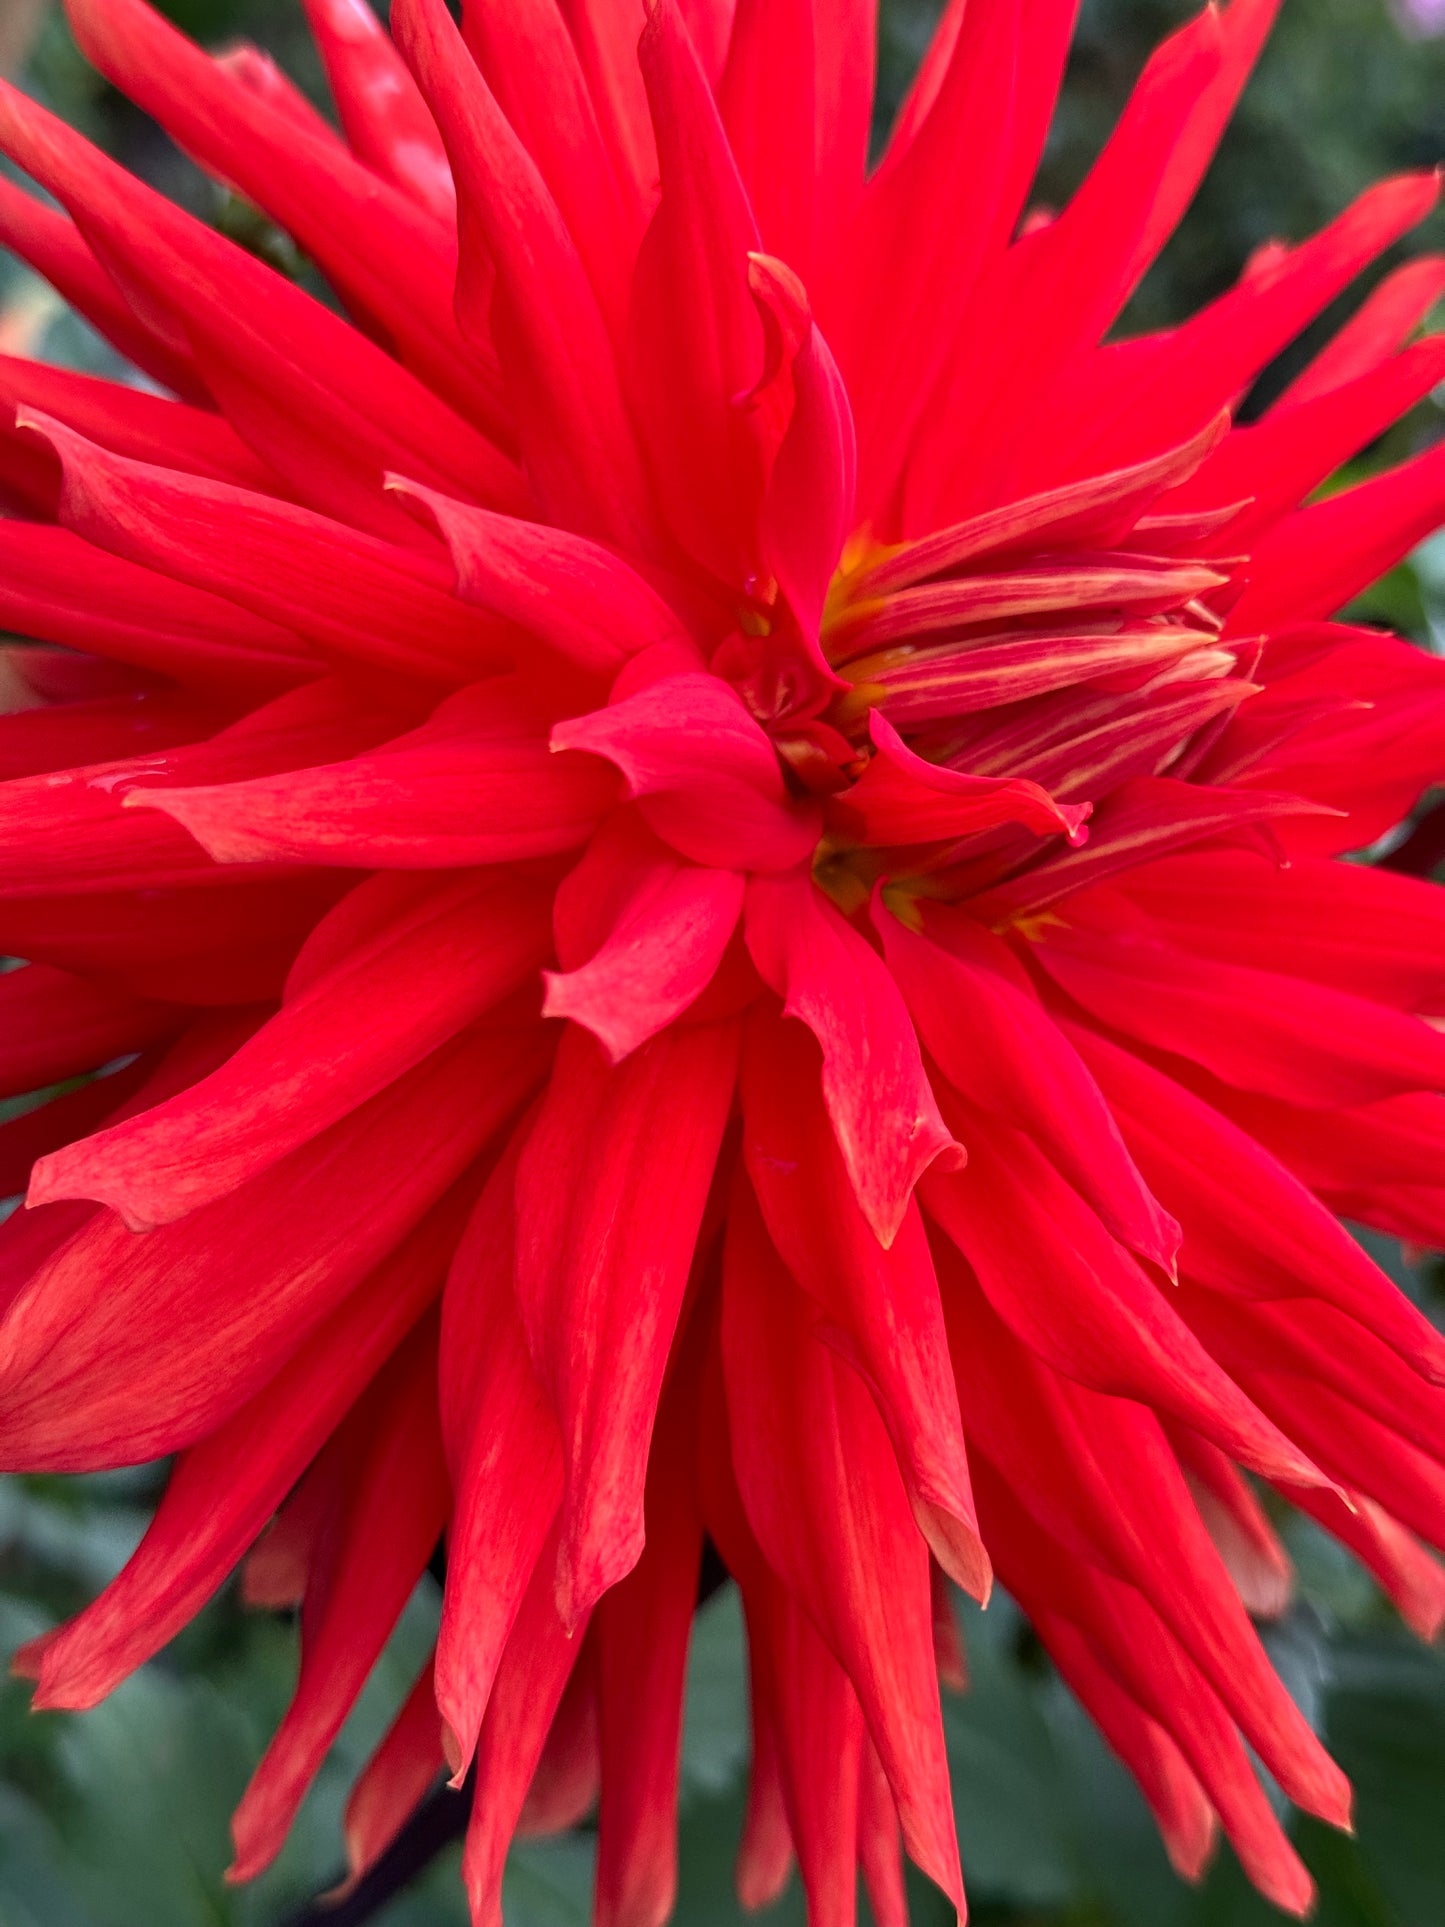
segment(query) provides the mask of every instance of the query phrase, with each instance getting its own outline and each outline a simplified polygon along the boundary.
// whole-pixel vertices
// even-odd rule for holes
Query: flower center
[[[774,740],[795,781],[832,799],[814,874],[840,906],[855,909],[881,877],[906,878],[911,891],[957,899],[987,889],[1039,857],[1045,844],[1067,848],[1064,825],[1002,820],[959,834],[922,835],[949,814],[904,807],[904,787],[984,779],[1040,787],[1060,806],[1095,805],[1133,778],[1199,775],[1237,706],[1251,694],[1255,641],[1223,636],[1234,561],[1201,554],[1198,518],[1154,517],[1108,538],[1045,525],[1019,533],[1013,511],[982,517],[921,541],[885,550],[860,536],[850,543],[828,597],[821,638],[826,659],[843,683],[811,719],[774,726]],[[892,757],[886,808],[876,761]],[[888,822],[898,825],[898,839],[884,842]]]

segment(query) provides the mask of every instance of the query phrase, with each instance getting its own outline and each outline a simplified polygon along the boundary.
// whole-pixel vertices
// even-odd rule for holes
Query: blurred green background
[[[280,1616],[244,1613],[227,1593],[175,1644],[92,1715],[30,1715],[25,1685],[0,1685],[0,1927],[288,1927],[338,1875],[344,1792],[416,1671],[435,1625],[436,1587],[426,1580],[311,1797],[281,1862],[249,1889],[225,1887],[229,1814],[286,1700],[296,1662],[293,1628]],[[945,1708],[973,1920],[1040,1927],[1249,1927],[1279,1918],[1246,1888],[1227,1851],[1198,1891],[1173,1879],[1139,1797],[1087,1726],[1005,1599],[983,1614],[963,1606],[972,1685]],[[1286,0],[1283,20],[1197,204],[1133,306],[1130,325],[1162,326],[1220,291],[1262,240],[1308,234],[1380,175],[1445,157],[1445,0]],[[1300,1521],[1286,1525],[1301,1579],[1299,1604],[1265,1635],[1282,1673],[1357,1785],[1359,1829],[1350,1840],[1303,1821],[1294,1834],[1321,1887],[1320,1927],[1438,1927],[1445,1922],[1445,1659],[1414,1644],[1348,1558]],[[0,1645],[7,1651],[94,1595],[134,1545],[162,1478],[158,1469],[81,1481],[12,1480],[0,1488]],[[684,1753],[680,1923],[720,1927],[741,1920],[730,1886],[747,1751],[745,1680],[736,1599],[726,1588],[701,1611],[694,1646]],[[283,245],[252,214],[201,181],[154,128],[83,66],[49,0],[0,0],[0,66],[166,191],[262,249]],[[1088,0],[1037,198],[1057,206],[1089,166],[1149,50],[1189,12],[1182,0]],[[516,1850],[506,1892],[509,1927],[583,1927],[589,1912],[591,1841],[586,1832]],[[201,40],[253,39],[321,100],[320,74],[301,25],[299,0],[169,0],[170,13]],[[101,346],[10,264],[0,263],[0,335],[58,359],[104,367]],[[1437,539],[1390,579],[1368,607],[1437,649],[1445,645],[1445,552]],[[881,134],[937,14],[932,0],[883,0],[879,116]],[[372,1918],[391,1927],[464,1927],[455,1846]],[[1438,410],[1426,407],[1364,459],[1371,466],[1439,434]],[[1376,1252],[1410,1292],[1439,1312],[1437,1274],[1380,1245]],[[914,1919],[941,1927],[946,1910],[920,1887]],[[802,1923],[797,1884],[764,1920]],[[1445,243],[1440,225],[1411,239],[1409,250]],[[1289,375],[1288,356],[1264,391]]]

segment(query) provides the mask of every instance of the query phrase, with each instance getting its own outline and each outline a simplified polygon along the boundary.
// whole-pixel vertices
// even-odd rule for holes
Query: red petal
[[[517,1827],[554,1717],[583,1645],[583,1624],[567,1636],[554,1605],[553,1562],[545,1550],[535,1571],[508,1643],[478,1747],[476,1784],[461,1870],[476,1927],[502,1927],[501,1886],[508,1848]]]
[[[556,1586],[560,1609],[570,1627],[579,1623],[600,1594],[634,1567],[643,1547],[643,1483],[659,1393],[733,1092],[738,1044],[736,1022],[670,1028],[611,1069],[594,1039],[573,1027],[566,1031],[544,1107],[522,1155],[518,1178],[517,1296],[532,1356],[561,1424],[568,1485]]]
[[[128,1095],[140,1088],[152,1065],[144,1054],[116,1071],[110,1071],[0,1124],[0,1198],[24,1194],[35,1159],[99,1127]]]
[[[728,142],[765,246],[807,279],[812,270],[816,224],[817,75],[815,41],[825,7],[815,7],[814,0],[738,0],[717,100]],[[857,178],[851,185],[855,196],[862,183],[862,159],[860,155]]]
[[[975,1525],[964,1441],[933,1269],[917,1208],[910,1207],[890,1250],[881,1248],[854,1201],[820,1101],[806,1095],[816,1076],[816,1051],[796,1027],[756,1015],[750,1023],[743,1065],[744,1155],[772,1239],[798,1284],[812,1298],[821,1336],[851,1362],[869,1384],[889,1431],[919,1527],[942,1564],[968,1592],[987,1598],[991,1571]],[[744,1195],[736,1205],[752,1223],[753,1209]]]
[[[1231,406],[1260,371],[1342,292],[1367,264],[1428,215],[1439,197],[1439,182],[1431,171],[1384,180],[1370,189],[1324,230],[1221,297],[1184,325],[1168,333],[1106,348],[1096,362],[1096,380],[1079,417],[1095,430],[1079,461],[1131,459],[1143,448],[1157,446],[1157,437],[1188,433],[1222,407]]]
[[[896,1806],[875,1747],[868,1740],[863,1747],[860,1768],[858,1829],[858,1854],[873,1917],[877,1927],[908,1927],[909,1918],[900,1845],[900,1832]]]
[[[519,1816],[515,1838],[524,1839],[567,1831],[584,1821],[596,1805],[600,1778],[600,1750],[598,1729],[597,1642],[589,1628],[559,1704]]]
[[[171,349],[190,350],[205,382],[202,401],[214,396],[243,437],[289,480],[300,498],[371,530],[395,530],[399,514],[377,491],[381,472],[395,468],[455,493],[504,507],[521,506],[525,499],[515,467],[385,352],[282,276],[146,187],[24,96],[0,85],[0,147],[65,204],[126,294]]]
[[[280,479],[217,414],[118,383],[14,357],[0,356],[0,399],[8,409],[39,409],[119,454],[246,487],[276,492],[281,489]],[[49,459],[42,455],[34,458],[46,467],[48,485],[43,495],[43,512],[47,518],[53,513],[55,499]],[[21,437],[16,445],[35,455]]]
[[[504,375],[518,414],[518,433],[528,475],[550,517],[573,529],[634,548],[646,543],[650,512],[630,425],[623,408],[612,351],[593,293],[557,205],[474,62],[467,54],[442,0],[396,0],[392,31],[441,129],[459,191],[461,247],[456,306],[466,337],[486,343],[494,329]]]
[[[1375,867],[1303,857],[1283,869],[1242,851],[1198,851],[1132,870],[1118,887],[1182,948],[1226,962],[1303,978],[1404,1010],[1431,1011],[1445,1006],[1445,899],[1433,884]]]
[[[762,554],[798,622],[810,665],[823,688],[842,688],[842,681],[828,666],[818,638],[828,591],[844,545],[853,528],[856,478],[856,444],[849,396],[827,344],[811,319],[801,287],[783,263],[754,254],[748,279],[767,326],[780,332],[776,313],[788,302],[795,308],[791,320],[802,339],[788,364],[793,394],[791,415],[774,460],[763,503],[761,524]]]
[[[717,972],[741,914],[745,885],[739,873],[689,866],[624,811],[606,821],[582,861],[563,886],[558,908],[559,930],[578,917],[606,932],[599,943],[583,945],[584,961],[563,973],[543,972],[547,988],[543,1015],[568,1018],[590,1029],[616,1063],[667,1026],[698,999]]]
[[[433,215],[448,223],[455,221],[456,195],[445,150],[434,123],[412,79],[375,14],[363,0],[303,0],[349,145],[362,162],[411,195]]]
[[[775,1737],[764,1743],[775,1747],[784,1807],[782,1836],[773,1850],[781,1862],[782,1849],[795,1841],[809,1920],[818,1927],[854,1927],[856,1916],[859,1768],[864,1747],[870,1747],[858,1698],[847,1675],[803,1609],[780,1583],[768,1576],[770,1584],[745,1588],[750,1649],[756,1642],[760,1656],[754,1664],[754,1724]]]
[[[1217,1816],[1202,1786],[1165,1728],[1148,1715],[1095,1656],[1074,1627],[1058,1619],[1051,1628],[1051,1657],[1111,1748],[1137,1781],[1160,1829],[1172,1865],[1183,1878],[1198,1882],[1210,1862],[1217,1839]]]
[[[624,775],[629,795],[644,799],[643,813],[652,829],[687,856],[710,867],[771,870],[788,869],[810,853],[818,837],[817,805],[790,800],[773,746],[732,689],[717,677],[691,672],[666,675],[588,715],[556,725],[551,740],[555,749],[583,749],[614,762]]]
[[[1336,1106],[1359,1105],[1405,1092],[1445,1089],[1445,1037],[1415,1017],[1326,986],[1196,955],[1152,939],[1149,928],[1108,930],[1108,910],[1085,923],[1081,907],[1078,922],[1057,923],[1041,934],[1030,953],[1054,981],[1095,1018],[1145,1043],[1201,1064],[1226,1082],[1296,1103]]]
[[[1296,1794],[1308,1801],[1337,1776],[1261,1646],[1226,1567],[1196,1510],[1173,1452],[1155,1416],[1138,1405],[1076,1388],[1032,1359],[989,1310],[983,1294],[956,1259],[941,1268],[961,1385],[978,1451],[995,1469],[1002,1468],[1034,1520],[1076,1559],[1136,1589],[1260,1752]],[[1060,1590],[1059,1607],[1067,1611],[1067,1591]]]
[[[1274,406],[1278,411],[1293,407],[1367,374],[1407,339],[1445,291],[1445,257],[1430,254],[1408,262],[1381,281],[1344,326],[1284,392]]]
[[[1166,1270],[1172,1270],[1181,1235],[1178,1223],[1153,1198],[1129,1155],[1109,1107],[1083,1062],[1045,1010],[1014,956],[998,938],[954,910],[919,903],[924,933],[916,935],[875,901],[874,922],[882,935],[888,964],[903,991],[926,1046],[952,1084],[969,1099],[1031,1136],[1073,1187],[1087,1198],[1116,1237]]]
[[[509,124],[539,170],[582,260],[598,302],[614,333],[625,318],[630,271],[643,224],[635,186],[618,180],[611,152],[604,142],[579,58],[561,8],[552,0],[512,0],[508,7],[467,6],[462,21],[464,37]],[[635,63],[637,36],[634,32],[631,52]]]
[[[662,185],[661,200],[641,244],[634,273],[628,328],[627,373],[634,410],[644,435],[657,498],[680,545],[737,593],[752,594],[762,588],[756,526],[771,451],[761,411],[746,406],[763,364],[763,332],[749,288],[749,255],[760,247],[759,235],[704,73],[674,0],[663,0],[650,10],[638,52],[655,130]]]
[[[138,757],[153,750],[163,752],[209,737],[234,718],[234,706],[173,691],[143,689],[122,695],[11,712],[0,717],[0,781]]]
[[[32,1185],[31,1203],[89,1196],[112,1206],[136,1228],[168,1223],[225,1195],[374,1096],[488,1010],[533,973],[549,949],[547,895],[534,886],[466,877],[455,883],[381,876],[359,886],[381,924],[373,941],[355,946],[338,966],[313,977],[304,949],[296,967],[309,978],[224,1068],[169,1103],[43,1160]],[[362,912],[349,902],[337,913],[349,921]]]
[[[1175,1209],[1188,1230],[1186,1269],[1211,1289],[1257,1299],[1319,1297],[1379,1337],[1417,1371],[1434,1380],[1445,1379],[1445,1340],[1320,1204],[1251,1135],[1152,1065],[1067,1020],[1065,1028],[1099,1081],[1133,1152],[1153,1187]]]
[[[492,1173],[453,1260],[443,1300],[440,1394],[443,1435],[455,1494],[437,1659],[436,1684],[450,1766],[459,1780],[473,1755],[503,1652],[562,1497],[562,1462],[557,1428],[531,1364],[514,1294],[515,1215],[513,1201],[521,1136],[520,1131]]]
[[[108,79],[157,120],[200,165],[264,209],[291,234],[348,302],[396,347],[403,362],[437,394],[494,433],[505,421],[505,400],[494,356],[461,339],[452,308],[452,233],[450,219],[434,215],[353,158],[322,123],[314,127],[242,83],[225,65],[204,54],[140,0],[67,0],[67,11],[82,52]]]
[[[139,1237],[109,1213],[99,1214],[27,1283],[0,1329],[0,1372],[7,1389],[0,1434],[7,1463],[35,1469],[138,1462],[190,1445],[251,1397],[315,1327],[421,1218],[534,1085],[543,1065],[541,1037],[525,1031],[503,1034],[472,1030],[342,1122],[240,1189],[178,1224]],[[99,1299],[92,1286],[99,1267],[109,1284]]]
[[[981,513],[897,547],[884,550],[879,560],[866,564],[850,582],[862,596],[882,596],[942,574],[984,555],[996,559],[1054,548],[1111,551],[1130,532],[1150,505],[1168,488],[1184,480],[1229,431],[1229,416],[1222,412],[1200,433],[1161,455],[1061,485]]]
[[[258,881],[251,872],[231,871],[229,888],[206,893],[203,916],[197,916],[198,900],[186,887],[145,888],[119,892],[83,891],[75,895],[0,897],[0,931],[6,951],[89,973],[100,971],[117,985],[145,998],[172,999],[205,1008],[276,1003],[280,996],[286,972],[306,931],[336,901],[341,880],[335,873],[285,874]],[[191,883],[204,882],[218,873],[209,867],[190,871]]]
[[[904,153],[890,155],[868,182],[839,259],[844,272],[822,311],[855,403],[860,449],[860,507],[871,515],[887,506],[935,377],[954,345],[966,302],[977,286],[980,271],[1006,244],[1034,168],[1020,174],[1009,151],[1010,124],[1019,94],[1020,10],[1011,0],[966,7],[938,103]],[[1038,70],[1045,91],[1050,78],[1046,59]],[[911,344],[907,356],[896,351],[903,339]]]
[[[584,842],[616,793],[613,773],[587,756],[558,756],[548,749],[525,705],[519,710],[508,678],[463,690],[442,704],[429,723],[368,756],[215,787],[136,790],[129,799],[140,808],[163,811],[185,827],[218,862],[277,861],[322,862],[361,868],[442,868],[492,864],[561,852]]]
[[[7,629],[42,641],[79,649],[171,677],[185,685],[247,695],[268,694],[319,674],[321,658],[293,631],[222,598],[108,554],[64,529],[0,518],[0,617]]]
[[[749,1519],[770,1564],[780,1573],[842,1663],[854,1687],[896,1800],[909,1854],[962,1911],[962,1891],[933,1656],[928,1553],[915,1527],[886,1433],[862,1379],[816,1338],[803,1300],[759,1231],[740,1243],[736,1212],[730,1225],[723,1305],[722,1339],[733,1456]]]
[[[1134,777],[1101,802],[1091,819],[1087,847],[1070,850],[971,898],[970,915],[997,928],[1032,915],[1071,894],[1152,857],[1279,818],[1335,814],[1330,809],[1295,796],[1194,785],[1163,777]]]
[[[1228,634],[1241,635],[1334,614],[1437,528],[1445,511],[1445,448],[1435,448],[1385,473],[1296,512],[1283,522],[1256,549],[1249,571],[1249,586],[1229,616]]]
[[[1250,1616],[1257,1620],[1277,1620],[1289,1607],[1294,1591],[1294,1568],[1253,1487],[1219,1449],[1181,1425],[1168,1425],[1165,1429],[1179,1459],[1196,1506]],[[1343,1511],[1336,1495],[1306,1494],[1307,1501],[1319,1495]]]
[[[388,1730],[362,1770],[347,1801],[344,1823],[349,1876],[333,1896],[339,1900],[383,1855],[435,1781],[442,1762],[439,1718],[433,1689],[433,1662],[430,1657]]]
[[[1092,1388],[1171,1412],[1256,1470],[1304,1484],[1327,1483],[1305,1456],[1260,1413],[1212,1359],[1157,1287],[1105,1232],[1096,1218],[1024,1135],[980,1113],[968,1113],[970,1164],[964,1173],[925,1180],[925,1208],[974,1266],[990,1301],[1017,1336],[1058,1372]]]
[[[648,1472],[645,1511],[647,1539],[639,1563],[599,1600],[593,1624],[597,1641],[601,1771],[595,1915],[597,1927],[661,1927],[672,1912],[676,1892],[678,1784],[688,1643],[697,1599],[702,1530],[696,1481],[696,1369],[682,1359],[662,1401]]]
[[[839,913],[804,872],[751,880],[747,900],[745,935],[760,976],[784,999],[784,1014],[800,1019],[815,1034],[823,1054],[822,1089],[829,1116],[858,1202],[882,1245],[892,1245],[918,1177],[937,1159],[956,1165],[959,1154],[931,1092],[907,1009],[886,967],[871,946]]]
[[[221,1425],[179,1457],[146,1536],[121,1573],[90,1606],[50,1637],[39,1674],[36,1706],[82,1708],[94,1705],[178,1632],[220,1586],[358,1396],[435,1294],[469,1194],[464,1183],[331,1313],[260,1391]]]
[[[309,1785],[393,1628],[441,1533],[449,1496],[435,1409],[436,1333],[430,1320],[415,1333],[380,1377],[348,1428],[354,1456],[347,1484],[347,1508],[321,1570],[308,1585],[300,1674],[294,1698],[232,1818],[236,1855],[228,1879],[249,1880],[274,1858]]]
[[[0,1098],[11,1098],[101,1067],[110,1060],[145,1047],[179,1028],[184,1013],[161,1005],[149,1005],[42,963],[0,973]]]
[[[0,181],[0,241],[44,278],[64,300],[124,356],[163,387],[204,406],[209,400],[205,384],[186,345],[170,343],[145,325],[80,234],[72,220],[3,177]]]
[[[1092,805],[1059,805],[1042,787],[1026,779],[979,777],[929,763],[908,748],[885,716],[875,709],[868,720],[876,752],[858,782],[829,802],[829,818],[865,846],[916,844],[966,836],[1004,824],[1019,824],[1039,835],[1066,834],[1072,843],[1084,842],[1083,826]]]
[[[1225,1709],[1180,1650],[1140,1594],[1069,1558],[1060,1546],[1030,1526],[995,1476],[988,1474],[990,1536],[997,1532],[1014,1590],[1047,1643],[1071,1675],[1081,1635],[1089,1652],[1172,1738],[1211,1799],[1251,1879],[1288,1911],[1304,1913],[1313,1897],[1313,1885],[1285,1836]],[[1336,1824],[1348,1824],[1350,1789],[1314,1741],[1319,1758],[1319,1796],[1310,1803]]]
[[[657,643],[689,643],[681,620],[648,583],[608,548],[565,531],[478,509],[399,478],[390,478],[390,487],[419,503],[446,541],[455,569],[459,597],[536,634],[568,662],[598,674],[614,672],[630,657]]]
[[[646,16],[643,0],[566,0],[563,8],[588,85],[599,124],[613,157],[619,184],[641,210],[647,207],[656,189],[658,171],[654,140],[637,51]]]
[[[1360,1494],[1306,1493],[1286,1488],[1286,1496],[1355,1554],[1377,1580],[1413,1632],[1424,1641],[1433,1642],[1445,1620],[1445,1569],[1409,1532],[1380,1507]]]
[[[102,548],[235,602],[348,659],[455,683],[502,666],[510,653],[508,631],[452,598],[446,571],[433,560],[267,496],[126,459],[96,445],[35,410],[22,410],[18,420],[54,448],[62,463],[61,516],[66,526]]]
[[[1207,545],[1212,549],[1238,555],[1283,514],[1296,508],[1311,491],[1408,413],[1445,379],[1445,337],[1421,342],[1382,364],[1379,368],[1316,399],[1287,409],[1272,409],[1257,425],[1236,430],[1187,483],[1171,492],[1160,505],[1162,513],[1182,513],[1207,507],[1247,503]]]

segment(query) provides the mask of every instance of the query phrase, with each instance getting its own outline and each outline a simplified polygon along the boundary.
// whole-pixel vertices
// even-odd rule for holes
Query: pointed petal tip
[[[993,1596],[995,1573],[987,1552],[979,1539],[972,1562],[964,1569],[956,1559],[949,1574],[982,1609],[986,1609]]]
[[[1166,1853],[1172,1868],[1180,1878],[1195,1886],[1200,1884],[1211,1867],[1218,1844],[1219,1834],[1217,1816],[1210,1813],[1208,1827],[1186,1838],[1166,1838],[1164,1842]]]
[[[363,1877],[363,1871],[358,1868],[357,1863],[362,1856],[362,1842],[347,1828],[344,1832],[344,1846],[347,1857],[349,1871],[345,1877],[318,1895],[318,1903],[325,1908],[339,1907],[352,1896]]]
[[[229,1887],[244,1885],[255,1878],[264,1870],[264,1863],[254,1851],[243,1846],[238,1836],[236,1819],[241,1814],[238,1807],[237,1816],[233,1816],[232,1831],[235,1850],[231,1863],[225,1868],[222,1876],[224,1884]]]
[[[1311,1774],[1310,1798],[1307,1803],[1295,1795],[1295,1804],[1329,1826],[1351,1838],[1355,1835],[1353,1811],[1354,1792],[1351,1782],[1330,1755],[1321,1751],[1317,1764]]]
[[[625,1026],[611,1022],[610,1013],[590,1005],[584,1008],[575,1007],[570,979],[579,974],[545,970],[541,972],[544,986],[542,1018],[577,1023],[595,1037],[611,1065],[616,1066],[622,1062],[646,1040],[630,1034]]]
[[[74,1147],[65,1147],[36,1161],[24,1202],[27,1210],[58,1202],[82,1200],[95,1203],[115,1212],[129,1232],[143,1234],[159,1229],[168,1220],[141,1210],[122,1185],[107,1184],[87,1174],[84,1158],[72,1159],[67,1155]]]
[[[574,1514],[563,1533],[558,1549],[554,1596],[557,1612],[566,1638],[575,1640],[584,1629],[597,1600],[634,1570],[644,1548],[644,1532],[640,1519],[628,1530],[624,1521],[614,1521],[620,1530],[604,1539],[596,1530],[596,1524]]]
[[[97,1688],[86,1667],[84,1654],[67,1653],[63,1641],[68,1626],[61,1625],[23,1645],[14,1656],[11,1666],[12,1677],[33,1680],[34,1686],[29,1708],[32,1713],[55,1712],[81,1713],[93,1710],[110,1693],[111,1683]]]
[[[891,1250],[901,1228],[907,1208],[907,1198],[901,1201],[866,1198],[860,1195],[857,1200],[867,1222],[883,1251]]]
[[[76,1194],[67,1191],[64,1170],[64,1151],[47,1154],[36,1160],[31,1170],[30,1181],[24,1197],[25,1209],[31,1210]]]
[[[956,1498],[947,1503],[934,1499],[915,1501],[915,1519],[936,1560],[947,1576],[982,1607],[986,1606],[992,1594],[994,1575],[991,1559],[983,1543],[971,1504],[966,1498]]]
[[[465,1742],[452,1721],[444,1715],[441,1722],[441,1741],[444,1760],[449,1770],[448,1787],[459,1791],[463,1788],[477,1744],[477,1736],[475,1732]]]
[[[395,471],[385,471],[382,478],[383,493],[395,497],[413,518],[432,532],[440,532],[437,504],[447,499],[441,493]]]
[[[41,1676],[45,1651],[55,1636],[55,1632],[48,1632],[26,1642],[17,1649],[11,1658],[9,1672],[12,1678],[39,1682]],[[36,1709],[32,1700],[32,1711]]]
[[[1283,1882],[1271,1882],[1265,1896],[1283,1911],[1297,1919],[1306,1919],[1314,1910],[1318,1896],[1314,1881],[1301,1865],[1298,1878]]]
[[[1435,1643],[1445,1622],[1445,1598],[1426,1602],[1410,1601],[1400,1604],[1398,1608],[1408,1627],[1423,1644],[1430,1645]]]
[[[1280,1478],[1287,1482],[1336,1494],[1353,1511],[1358,1509],[1341,1486],[1287,1440],[1288,1451],[1276,1452],[1277,1466],[1263,1475],[1272,1479]]]
[[[1415,1373],[1428,1384],[1435,1387],[1445,1386],[1445,1332],[1440,1331],[1426,1320],[1422,1319],[1415,1324],[1414,1341],[1408,1354],[1402,1354]]]
[[[21,403],[16,408],[14,414],[14,425],[17,430],[35,434],[56,447],[56,432],[63,436],[66,432],[62,425],[52,417],[42,411]]]

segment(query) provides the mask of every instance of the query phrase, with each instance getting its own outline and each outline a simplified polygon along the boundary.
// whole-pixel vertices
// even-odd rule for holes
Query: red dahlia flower
[[[610,1927],[657,1927],[670,1909],[682,1682],[705,1534],[741,1590],[750,1641],[754,1754],[738,1885],[750,1905],[777,1893],[796,1854],[816,1923],[847,1921],[859,1862],[884,1927],[904,1919],[899,1845],[963,1909],[937,1687],[953,1664],[943,1576],[983,1599],[996,1571],[1149,1799],[1179,1869],[1197,1875],[1221,1825],[1262,1890],[1297,1911],[1311,1893],[1246,1750],[1303,1809],[1345,1824],[1348,1787],[1272,1671],[1249,1621],[1282,1606],[1290,1574],[1249,1474],[1343,1539],[1425,1635],[1444,1617],[1445,1343],[1340,1228],[1336,1212],[1426,1243],[1444,1233],[1445,1001],[1445,897],[1427,883],[1338,860],[1399,823],[1445,760],[1445,669],[1403,640],[1325,620],[1442,519],[1445,447],[1308,507],[1310,491],[1445,376],[1445,341],[1401,345],[1445,282],[1440,260],[1401,269],[1254,425],[1228,413],[1267,361],[1436,200],[1433,176],[1388,181],[1312,241],[1256,256],[1238,287],[1172,333],[1104,339],[1191,197],[1271,18],[1271,0],[1208,10],[1160,50],[1085,185],[1057,218],[1023,217],[1072,28],[1072,0],[974,0],[951,6],[876,170],[865,176],[874,18],[861,0],[471,0],[459,33],[442,0],[395,0],[392,45],[360,0],[307,0],[345,140],[256,53],[207,58],[138,0],[69,0],[81,47],[200,163],[290,230],[350,319],[156,196],[19,93],[0,94],[0,146],[64,211],[0,182],[0,229],[165,394],[4,362],[0,598],[13,709],[0,726],[0,925],[4,1092],[24,1093],[128,1060],[0,1127],[1,1190],[30,1192],[1,1232],[0,1456],[10,1469],[66,1471],[176,1456],[167,1492],[135,1558],[89,1609],[22,1655],[45,1707],[88,1707],[173,1635],[242,1560],[251,1597],[303,1604],[300,1684],[236,1816],[236,1878],[265,1866],[439,1538],[448,1558],[437,1653],[352,1799],[352,1866],[373,1861],[445,1761],[477,1786],[465,1870],[477,1921],[494,1921],[508,1840],[600,1808],[596,1916]]]

